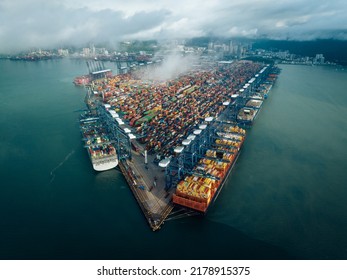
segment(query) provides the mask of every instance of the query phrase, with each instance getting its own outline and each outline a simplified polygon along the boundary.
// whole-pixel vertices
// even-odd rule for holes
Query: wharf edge
[[[133,180],[127,175],[127,168],[130,168],[126,160],[122,160],[120,161],[119,162],[119,166],[121,170],[123,175],[128,183],[129,187],[132,192],[142,211],[149,225],[152,229],[154,231],[159,230],[161,225],[162,225],[169,214],[170,214],[174,207],[172,203],[172,202],[168,204],[166,208],[163,212],[159,219],[154,219],[149,210],[145,208],[143,201],[140,196],[140,193],[138,193],[142,191],[138,189],[137,185],[135,185]]]

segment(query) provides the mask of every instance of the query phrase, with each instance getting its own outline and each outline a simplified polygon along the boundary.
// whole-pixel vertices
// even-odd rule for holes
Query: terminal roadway
[[[154,156],[148,156],[148,162],[146,165],[145,163],[143,154],[132,151],[132,160],[124,160],[120,162],[120,167],[129,185],[147,220],[153,231],[158,230],[172,210],[173,210],[172,197],[173,190],[165,191],[165,170],[153,163]]]

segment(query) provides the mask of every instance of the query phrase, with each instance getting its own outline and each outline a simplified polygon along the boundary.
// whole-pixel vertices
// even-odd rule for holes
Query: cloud
[[[253,38],[262,37],[281,39],[285,38],[305,40],[320,38],[330,38],[347,39],[347,6],[344,0],[317,1],[299,0],[281,0],[277,1],[267,0],[220,0],[208,1],[192,0],[188,1],[182,0],[129,0],[125,1],[115,0],[91,1],[93,0],[52,0],[48,1],[38,0],[0,0],[0,52],[13,51],[33,47],[48,47],[61,46],[69,44],[82,45],[91,42],[113,42],[130,39],[159,39],[186,38],[209,35],[224,36],[240,36]]]
[[[0,3],[0,40],[1,42],[0,51],[5,52],[35,47],[48,47],[61,46],[67,44],[81,45],[90,42],[114,42],[119,41],[133,34],[141,31],[145,32],[163,23],[169,12],[163,10],[143,11],[139,11],[130,16],[126,16],[122,11],[108,9],[98,10],[92,10],[88,7],[74,8],[69,8],[57,2],[43,1],[22,1],[19,6],[8,2]]]

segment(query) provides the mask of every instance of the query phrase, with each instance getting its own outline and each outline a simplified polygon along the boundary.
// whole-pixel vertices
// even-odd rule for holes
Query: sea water
[[[81,138],[78,122],[79,110],[85,109],[84,98],[86,89],[73,86],[72,81],[75,76],[86,74],[87,68],[84,61],[63,59],[34,62],[0,60],[0,160],[1,164],[0,211],[0,259],[336,259],[347,258],[347,193],[345,185],[347,178],[347,118],[347,72],[330,67],[320,67],[281,65],[282,71],[254,124],[249,130],[241,155],[216,202],[205,216],[195,216],[166,222],[158,232],[152,232],[125,181],[121,173],[116,169],[100,173],[94,172]],[[109,68],[115,69],[116,65],[108,63]]]

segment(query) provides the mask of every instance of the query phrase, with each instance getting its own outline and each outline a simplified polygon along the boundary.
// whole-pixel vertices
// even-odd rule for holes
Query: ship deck
[[[255,109],[242,108],[239,112],[238,116],[238,120],[244,121],[253,122],[259,110]],[[245,113],[245,110],[248,110],[248,113],[246,113],[247,111]]]

